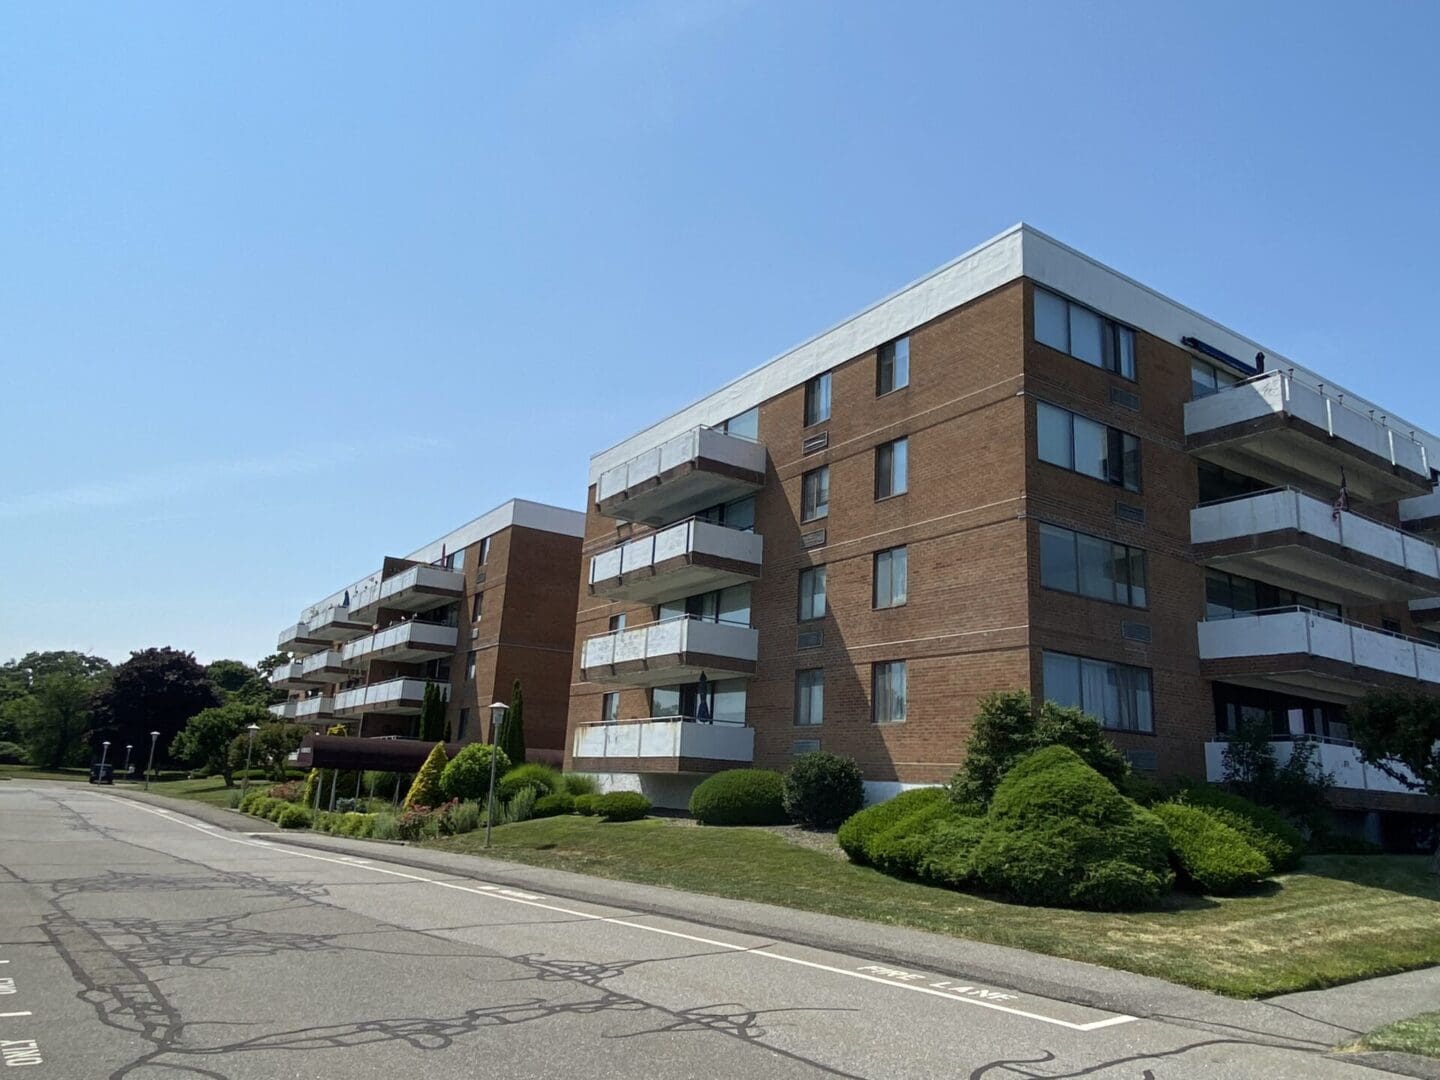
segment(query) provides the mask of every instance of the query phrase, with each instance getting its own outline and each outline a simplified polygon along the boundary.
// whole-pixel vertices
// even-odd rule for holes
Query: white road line
[[[986,1000],[961,996],[931,987],[899,982],[878,976],[766,951],[770,946],[751,947],[707,938],[614,917],[601,916],[559,906],[495,885],[473,887],[373,865],[356,867],[353,856],[326,856],[280,844],[289,855],[363,869],[367,871],[545,910],[588,921],[607,923],[800,966],[1018,1016],[1080,1032],[1086,1032],[1134,1021],[1139,1018],[1118,1013],[1102,1020],[1078,1023],[1044,1015]],[[139,810],[160,815],[174,823],[194,829],[213,838],[243,845],[274,849],[277,845],[241,839],[190,822],[171,812],[115,796],[87,793]]]
[[[15,1012],[0,1012],[0,1018],[27,1017],[33,1014],[29,1011],[19,1011]]]

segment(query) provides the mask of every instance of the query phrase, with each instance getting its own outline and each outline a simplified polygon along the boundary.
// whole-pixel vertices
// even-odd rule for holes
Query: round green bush
[[[553,794],[544,796],[536,800],[531,812],[532,818],[539,818],[569,814],[575,811],[576,798],[565,791]]]
[[[991,802],[984,831],[974,854],[976,878],[987,888],[1030,904],[1085,907],[1101,910],[1129,910],[1152,904],[1174,884],[1169,865],[1169,836],[1162,821],[1124,796],[1107,780],[1066,746],[1051,746],[1024,756],[1002,779]]]
[[[312,816],[310,810],[302,806],[294,804],[287,804],[277,818],[277,824],[283,829],[290,829],[309,828],[312,823]]]
[[[1196,784],[1186,788],[1178,800],[1210,810],[1219,820],[1244,835],[1251,845],[1266,857],[1275,872],[1287,872],[1298,867],[1305,850],[1305,841],[1299,831],[1278,813],[1241,796],[1211,785]]]
[[[1207,808],[1173,802],[1158,805],[1151,810],[1164,824],[1169,833],[1172,857],[1182,883],[1203,893],[1214,895],[1231,895],[1251,889],[1271,871],[1271,865],[1265,855],[1250,844],[1243,834],[1228,825]]]
[[[439,785],[445,799],[457,799],[463,801],[484,801],[489,793],[491,747],[487,744],[473,743],[466,746],[445,764]],[[510,763],[503,750],[498,750],[496,761],[497,775],[506,775],[510,770]]]
[[[497,786],[497,798],[504,803],[514,798],[523,787],[532,787],[537,798],[564,790],[564,781],[559,771],[543,763],[534,762],[522,764],[505,771]]]
[[[868,865],[866,846],[869,840],[911,814],[929,805],[948,799],[945,789],[937,787],[908,789],[890,799],[854,813],[842,823],[837,833],[837,841],[853,863]]]
[[[688,806],[689,812],[701,824],[715,826],[758,826],[783,824],[788,820],[783,802],[783,780],[779,772],[761,769],[734,769],[716,773],[699,784],[693,792]]]
[[[784,809],[793,820],[800,824],[819,829],[835,828],[859,811],[864,806],[864,787],[860,768],[852,759],[816,750],[797,757],[784,777],[783,798]]]
[[[585,816],[595,816],[598,812],[596,804],[600,796],[597,792],[575,796],[573,805],[576,813]]]
[[[926,845],[917,855],[915,874],[919,879],[930,884],[957,889],[975,884],[977,875],[975,855],[986,828],[985,818],[957,813],[936,821],[928,834]]]
[[[900,877],[917,878],[921,876],[921,866],[937,839],[937,832],[941,826],[964,818],[962,811],[947,798],[931,801],[882,830],[869,836],[864,844],[865,860],[884,873]]]
[[[638,820],[644,818],[652,808],[650,800],[638,792],[621,791],[608,793],[597,797],[595,803],[596,811],[605,822],[622,822]]]

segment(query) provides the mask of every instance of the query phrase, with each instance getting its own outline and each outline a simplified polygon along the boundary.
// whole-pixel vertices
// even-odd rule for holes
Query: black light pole
[[[153,774],[153,761],[156,743],[160,734],[159,730],[150,732],[151,740],[151,744],[147,768],[144,790],[148,792],[152,774]]]
[[[490,706],[491,718],[491,743],[490,780],[487,799],[486,830],[484,848],[489,849],[491,842],[491,833],[495,803],[496,772],[498,753],[498,739],[508,711],[508,705],[496,701]]]

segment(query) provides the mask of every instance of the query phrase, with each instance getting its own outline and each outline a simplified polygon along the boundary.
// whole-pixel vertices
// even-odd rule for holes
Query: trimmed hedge
[[[312,823],[312,816],[310,810],[302,806],[294,804],[288,804],[281,812],[277,819],[277,824],[283,829],[309,828]]]
[[[863,865],[869,864],[866,848],[868,842],[906,817],[931,804],[949,800],[946,791],[938,786],[904,791],[890,799],[859,811],[844,821],[837,832],[837,841],[852,862]]]
[[[595,798],[595,809],[605,822],[622,822],[642,819],[650,812],[652,803],[646,797],[637,792],[620,791],[608,793]]]
[[[790,817],[800,824],[819,829],[835,828],[862,809],[864,802],[864,790],[861,771],[852,759],[820,751],[815,751],[797,756],[783,779],[783,808]]]
[[[1151,904],[1174,884],[1169,865],[1169,835],[1162,821],[1119,793],[1111,783],[1067,747],[1055,745],[1027,754],[1006,774],[997,787],[988,812],[984,834],[974,852],[976,878],[986,887],[1031,904],[1114,910],[1134,909]]]
[[[514,798],[524,786],[533,788],[537,798],[557,793],[564,790],[564,781],[559,771],[543,763],[534,762],[517,765],[504,773],[497,786],[497,798],[504,803]]]
[[[714,826],[759,826],[783,824],[788,820],[783,800],[784,780],[779,772],[761,769],[734,769],[716,773],[699,784],[693,792],[688,805],[689,813],[702,824]]]
[[[575,796],[573,805],[575,813],[585,816],[594,816],[599,813],[596,804],[601,795],[593,793]]]
[[[1254,848],[1266,857],[1275,872],[1286,872],[1297,868],[1306,849],[1305,841],[1298,830],[1279,814],[1240,796],[1211,785],[1196,784],[1186,788],[1178,800],[1210,810],[1213,816],[1242,834]]]
[[[975,884],[977,876],[975,855],[986,828],[986,821],[983,817],[966,815],[958,812],[935,823],[928,836],[928,843],[917,859],[916,876],[926,883],[956,889]]]
[[[532,812],[532,818],[540,818],[570,814],[575,810],[576,797],[564,792],[544,796],[536,800]]]
[[[1252,889],[1271,871],[1271,865],[1266,856],[1252,846],[1243,834],[1228,825],[1208,808],[1172,802],[1155,806],[1152,812],[1165,824],[1170,837],[1172,861],[1183,884],[1203,893],[1224,896]]]
[[[934,801],[901,818],[889,827],[869,837],[864,846],[867,861],[881,871],[894,876],[915,878],[920,876],[920,865],[928,855],[941,825],[958,819],[963,815],[948,798]]]

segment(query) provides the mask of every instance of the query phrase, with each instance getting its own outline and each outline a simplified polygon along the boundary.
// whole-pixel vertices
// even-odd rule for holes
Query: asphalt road
[[[385,863],[384,846],[366,858],[297,850],[76,785],[0,783],[0,1073],[74,1080],[341,1078],[730,1077],[1129,1077],[1378,1077],[1375,1070],[1307,1050],[1250,1043],[1243,1032],[1216,1033],[873,963],[862,958]]]

